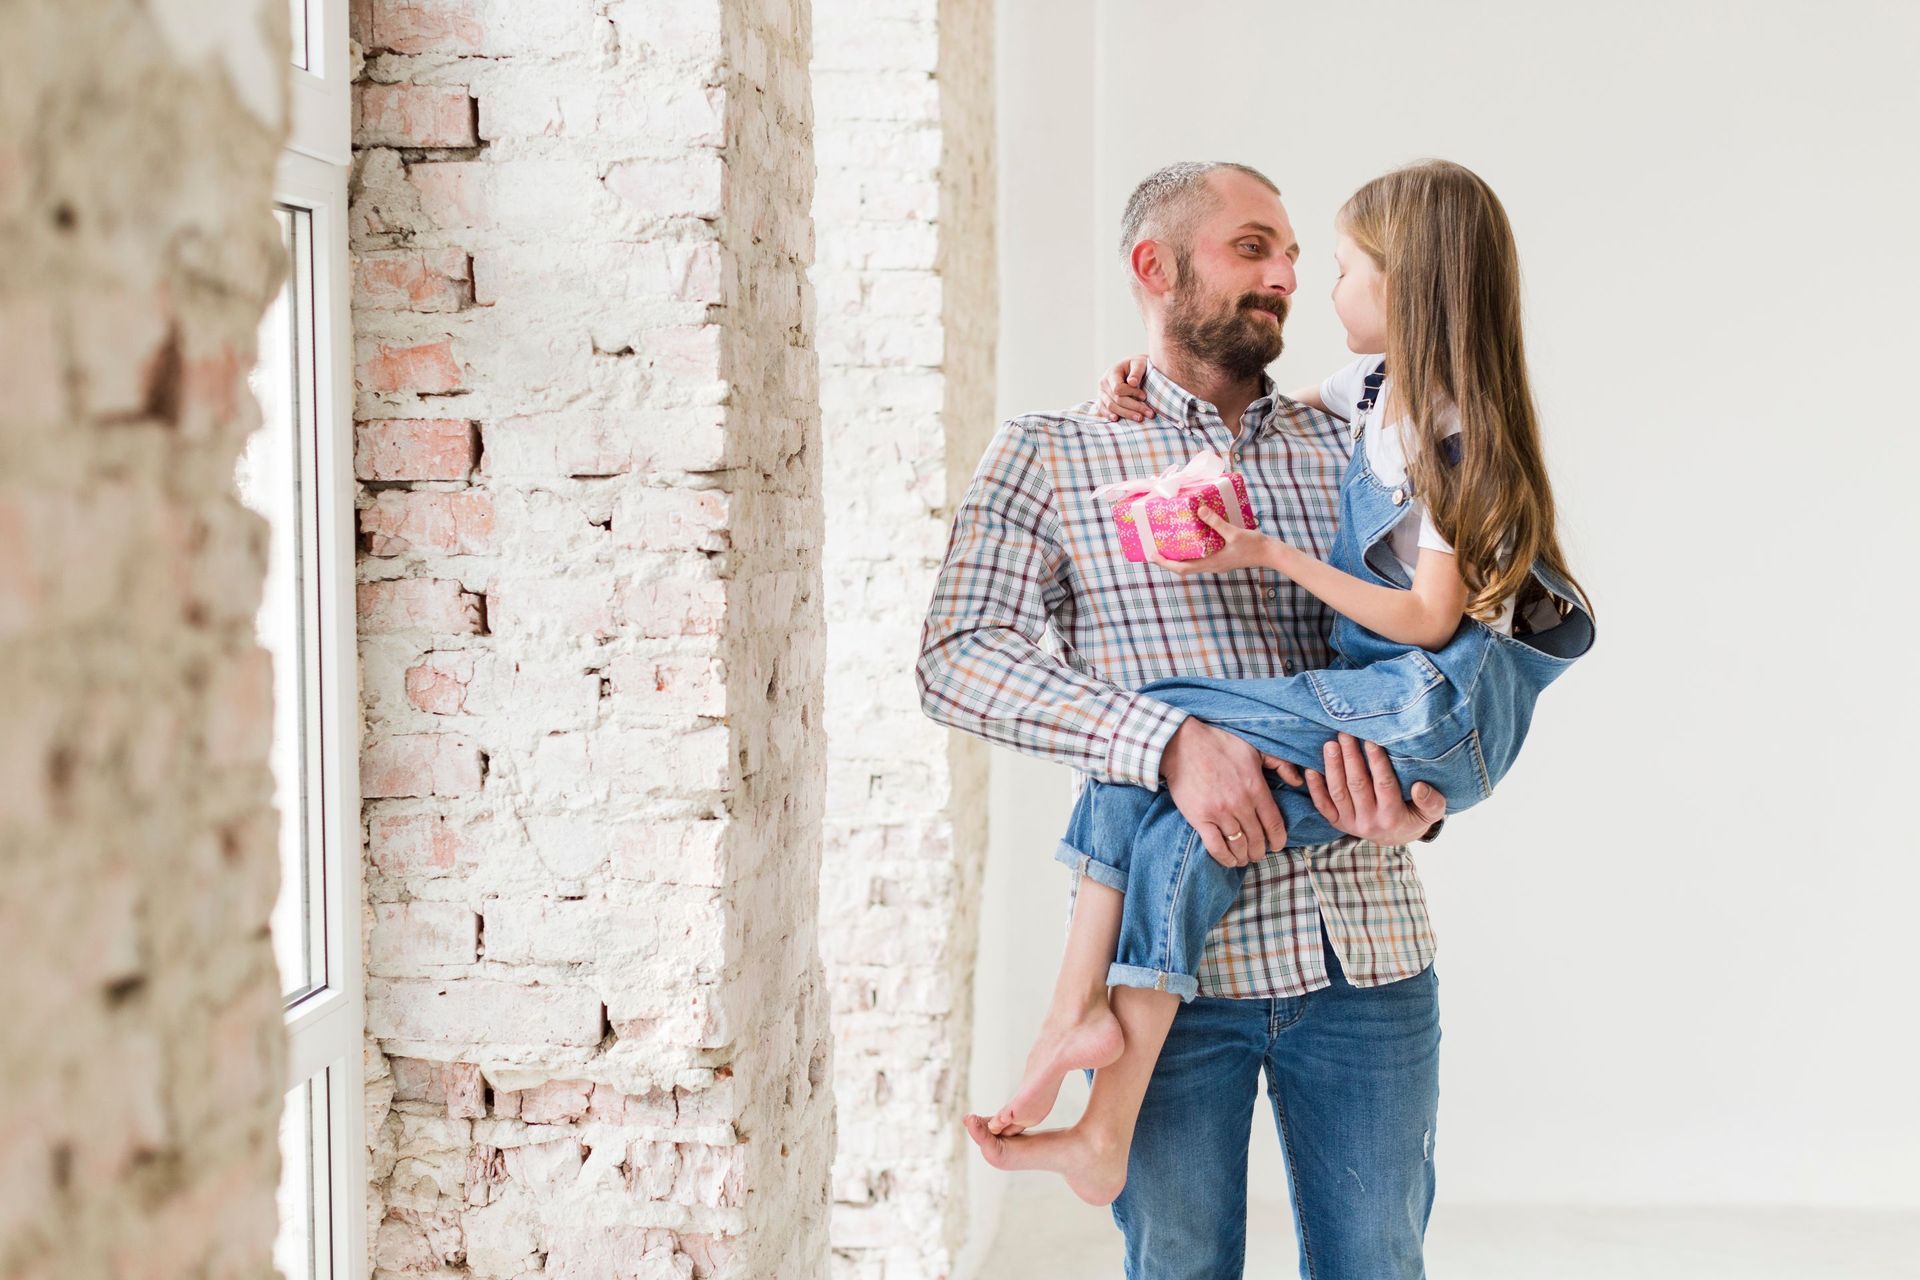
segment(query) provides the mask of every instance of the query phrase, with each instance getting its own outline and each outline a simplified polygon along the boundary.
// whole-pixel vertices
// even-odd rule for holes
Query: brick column
[[[810,264],[812,161],[806,0],[542,0],[362,0],[354,211],[368,894],[372,1108],[377,1272],[592,1278],[819,1276],[824,1270],[826,1187],[832,1140],[826,1000],[815,935],[823,787],[819,441]]]
[[[986,749],[923,718],[910,669],[956,502],[993,427],[995,303],[992,143],[992,7],[926,0],[888,7],[885,17],[855,0],[817,0],[814,72],[821,168],[816,204],[823,421],[826,438],[829,790],[822,943],[832,988],[840,1136],[833,1181],[835,1275],[850,1280],[935,1280],[950,1273],[967,1224],[966,1142],[958,1121],[966,1101],[979,895],[986,840]]]
[[[0,6],[0,520],[0,1058],[0,1275],[13,1280],[129,1280],[270,1275],[283,1055],[278,976],[266,929],[280,874],[270,764],[272,673],[253,627],[265,576],[268,527],[239,501],[234,465],[260,413],[247,387],[259,323],[287,266],[270,212],[288,74],[285,2],[235,3],[210,32],[179,6],[11,0]]]

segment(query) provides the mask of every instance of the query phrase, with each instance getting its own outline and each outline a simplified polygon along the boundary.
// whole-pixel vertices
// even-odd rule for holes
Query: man
[[[1271,677],[1327,664],[1330,615],[1310,594],[1258,569],[1184,578],[1122,559],[1097,485],[1155,473],[1212,448],[1243,474],[1262,524],[1319,555],[1331,547],[1348,442],[1343,424],[1275,393],[1264,367],[1279,355],[1299,249],[1276,187],[1244,165],[1185,163],[1150,175],[1127,203],[1121,246],[1149,337],[1145,422],[1109,422],[1090,405],[1007,421],[988,448],[959,511],[928,616],[917,673],[925,712],[938,721],[1105,779],[1168,791],[1216,857],[1253,864],[1236,905],[1212,936],[1199,975],[1201,996],[1178,1010],[1149,1079],[1120,1062],[1095,1073],[1090,1111],[1130,1094],[1141,1101],[1138,1122],[1122,1152],[1088,1152],[1076,1188],[1125,1181],[1112,1205],[1135,1280],[1218,1280],[1243,1273],[1247,1150],[1258,1077],[1264,1068],[1292,1183],[1304,1275],[1324,1280],[1422,1276],[1422,1241],[1432,1198],[1439,1028],[1432,939],[1418,877],[1403,842],[1429,833],[1446,801],[1423,784],[1406,804],[1382,752],[1342,739],[1304,780],[1324,816],[1357,839],[1265,858],[1286,836],[1257,752],[1241,739],[1132,691],[1162,676]],[[1138,989],[1116,987],[1110,1004],[1128,1038],[1144,1034]],[[1022,1137],[985,1138],[982,1150],[1016,1153]]]

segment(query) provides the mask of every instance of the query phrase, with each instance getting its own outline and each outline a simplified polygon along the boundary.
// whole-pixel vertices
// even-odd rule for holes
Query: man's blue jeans
[[[1423,1241],[1434,1193],[1434,1151],[1440,1033],[1434,968],[1386,985],[1360,989],[1347,983],[1323,930],[1323,946],[1332,986],[1297,997],[1258,999],[1198,998],[1180,1006],[1148,1089],[1130,1153],[1127,1185],[1112,1211],[1126,1238],[1127,1280],[1232,1280],[1244,1274],[1247,1209],[1247,1157],[1259,1076],[1263,1070],[1289,1172],[1303,1280],[1415,1280],[1424,1276]],[[1274,1276],[1275,1268],[1256,1260],[1255,1276]]]

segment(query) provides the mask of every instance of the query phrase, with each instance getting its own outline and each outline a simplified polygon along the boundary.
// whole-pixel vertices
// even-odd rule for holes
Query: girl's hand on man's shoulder
[[[1110,420],[1144,421],[1151,414],[1143,389],[1147,357],[1143,354],[1120,361],[1103,375],[1096,393],[1096,410]]]

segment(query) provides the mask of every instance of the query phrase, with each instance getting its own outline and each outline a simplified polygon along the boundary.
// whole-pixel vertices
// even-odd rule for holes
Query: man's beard
[[[1166,317],[1166,333],[1171,343],[1196,359],[1233,377],[1257,377],[1283,350],[1282,330],[1289,305],[1287,299],[1273,294],[1249,293],[1236,300],[1230,310],[1220,309],[1215,296],[1194,288],[1176,292]],[[1274,315],[1274,322],[1253,313],[1259,309]]]

